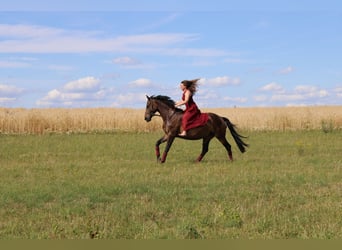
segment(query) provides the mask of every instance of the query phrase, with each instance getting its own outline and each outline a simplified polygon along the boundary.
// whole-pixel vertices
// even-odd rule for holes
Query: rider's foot
[[[179,134],[179,136],[184,137],[187,135],[186,132],[187,131],[181,131],[183,132]]]

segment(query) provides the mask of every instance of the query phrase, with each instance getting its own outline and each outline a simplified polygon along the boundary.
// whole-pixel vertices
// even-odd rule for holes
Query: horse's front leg
[[[159,162],[161,161],[160,154],[160,147],[159,149],[160,144],[164,143],[167,139],[167,136],[165,135],[162,137],[156,142],[155,147],[155,151],[158,163]]]
[[[166,159],[168,152],[169,151],[172,144],[175,138],[174,136],[169,136],[167,139],[167,144],[166,146],[160,162],[163,163],[167,160]]]

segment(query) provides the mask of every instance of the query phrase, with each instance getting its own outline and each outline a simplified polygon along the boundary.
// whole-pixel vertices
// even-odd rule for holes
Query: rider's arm
[[[178,101],[175,103],[175,106],[179,106],[184,105],[189,101],[191,94],[192,93],[188,90],[186,90],[184,94],[184,100]]]

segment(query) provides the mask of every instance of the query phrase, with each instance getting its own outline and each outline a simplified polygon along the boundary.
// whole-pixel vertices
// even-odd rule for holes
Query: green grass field
[[[251,146],[245,154],[241,154],[230,136],[226,136],[233,146],[234,162],[229,162],[225,150],[216,139],[211,142],[209,151],[201,164],[193,163],[201,149],[201,142],[176,139],[170,151],[165,165],[157,164],[154,153],[154,143],[163,133],[119,133],[97,134],[6,135],[0,135],[0,239],[85,239],[89,238],[110,239],[184,239],[188,238],[217,239],[257,239],[318,238],[323,239],[342,238],[342,131],[325,131],[317,130],[292,132],[249,132],[248,142]]]

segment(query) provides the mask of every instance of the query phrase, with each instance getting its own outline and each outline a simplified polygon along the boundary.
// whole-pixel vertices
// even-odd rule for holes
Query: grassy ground
[[[215,139],[211,142],[209,152],[200,165],[193,162],[200,152],[201,142],[176,140],[164,165],[157,164],[154,155],[154,143],[161,136],[161,132],[143,133],[81,134],[0,136],[0,218],[0,239],[27,238],[69,239],[78,238],[109,238],[150,239],[161,238],[182,239],[186,238],[223,239],[241,238],[246,239],[260,238],[264,239],[307,238],[342,238],[342,161],[341,157],[342,141],[341,131],[317,131],[279,132],[250,132],[248,142],[252,145],[245,154],[239,153],[232,139],[227,137],[233,146],[234,162],[228,162],[224,148]]]

